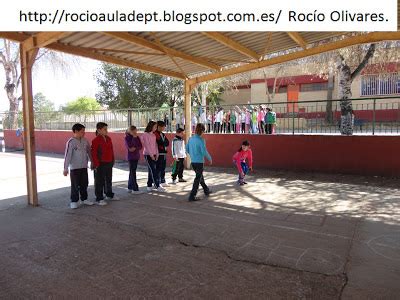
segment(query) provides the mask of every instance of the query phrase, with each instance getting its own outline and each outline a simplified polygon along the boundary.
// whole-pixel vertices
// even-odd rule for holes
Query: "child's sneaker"
[[[180,177],[179,182],[187,182],[185,179],[181,178]]]
[[[248,183],[244,181],[243,183],[245,184],[249,184]]]
[[[159,186],[157,189],[158,192],[166,192],[166,188],[165,190],[162,186]]]
[[[239,182],[240,187],[241,186],[245,185],[245,183],[243,182]]]
[[[106,204],[108,203],[104,200],[99,200],[101,201],[96,201],[96,204],[102,206],[108,205]]]
[[[117,201],[121,199],[120,198],[114,195],[113,197],[108,197],[107,195],[106,199],[110,201],[115,200],[113,201]]]
[[[89,200],[86,200],[82,201],[82,204],[90,206],[94,205],[95,204],[91,201]]]
[[[129,189],[128,188],[127,193],[132,193],[133,191]]]
[[[77,209],[78,207],[78,203],[76,202],[71,202],[70,204],[70,208],[73,209]]]
[[[176,184],[177,183],[176,179],[173,179],[171,182],[171,184]]]
[[[147,187],[147,192],[150,192],[154,189],[152,187]]]

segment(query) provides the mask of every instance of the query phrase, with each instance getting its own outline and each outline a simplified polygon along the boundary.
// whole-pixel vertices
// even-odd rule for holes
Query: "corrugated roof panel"
[[[195,58],[199,57],[215,64],[222,66],[228,66],[242,62],[248,62],[252,60],[245,55],[199,32],[158,32],[154,35],[148,32],[132,32],[130,34],[139,36],[155,44],[159,42],[165,46],[184,53]],[[274,32],[271,34],[267,32],[224,32],[223,34],[247,48],[261,55],[269,54],[290,49],[294,49],[299,47],[296,42],[292,40],[286,32]],[[82,47],[123,50],[150,53],[160,53],[158,51],[132,43],[126,42],[101,33],[91,32],[78,32],[64,38],[61,42],[78,47]],[[156,55],[146,55],[137,53],[107,52],[101,51],[110,56],[132,61],[181,73],[180,67],[185,73],[190,76],[194,74],[209,71],[208,67],[203,66],[186,59],[175,57],[175,61],[179,64],[180,68],[166,55],[162,56]],[[308,44],[327,39],[343,34],[339,32],[298,32]]]

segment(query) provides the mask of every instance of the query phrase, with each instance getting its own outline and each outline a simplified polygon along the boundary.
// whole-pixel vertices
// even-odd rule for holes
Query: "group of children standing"
[[[206,121],[207,123],[207,132],[220,133],[236,133],[267,134],[271,134],[275,132],[276,120],[276,113],[270,108],[265,108],[261,105],[258,107],[245,106],[241,108],[237,106],[233,109],[225,110],[222,108],[217,109],[214,114],[209,114]]]
[[[73,137],[68,140],[66,146],[64,164],[64,177],[70,173],[71,185],[71,202],[69,206],[73,209],[78,208],[80,204],[87,205],[97,204],[102,206],[107,205],[106,200],[119,200],[112,191],[112,171],[115,160],[112,139],[108,136],[107,123],[99,122],[96,126],[96,136],[93,140],[91,146],[85,136],[85,126],[81,124],[76,124],[72,126]],[[140,137],[135,126],[130,126],[127,130],[125,136],[125,143],[129,165],[128,192],[134,194],[141,194],[137,182],[136,173],[141,151],[148,167],[147,191],[165,192],[168,185],[165,178],[165,174],[169,141],[164,132],[166,125],[164,121],[150,121]],[[187,153],[190,157],[192,167],[196,174],[188,201],[195,201],[199,200],[196,196],[199,185],[203,186],[205,196],[211,195],[211,191],[205,183],[203,175],[204,163],[204,157],[211,163],[212,159],[206,148],[205,139],[201,136],[205,131],[205,125],[200,123],[195,126],[195,134],[190,138],[186,147],[184,140],[184,129],[177,128],[171,147],[174,161],[172,171],[172,184],[187,181],[183,178],[184,162]],[[238,184],[242,185],[247,184],[244,180],[245,176],[252,167],[252,154],[249,142],[244,140],[240,149],[233,157],[234,164],[237,166],[239,175]],[[96,202],[88,201],[88,176],[87,167],[90,160],[91,168],[94,172]]]

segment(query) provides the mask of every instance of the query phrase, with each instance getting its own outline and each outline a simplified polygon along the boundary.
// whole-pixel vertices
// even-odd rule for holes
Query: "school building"
[[[310,104],[304,103],[295,104],[294,109],[299,112],[306,112],[315,111],[317,107],[313,101],[332,99],[338,99],[338,77],[334,75],[332,80],[328,80],[328,76],[321,76],[314,74],[306,74],[301,66],[287,66],[284,71],[284,76],[274,76],[278,71],[279,67],[269,68],[266,77],[262,70],[256,70],[251,73],[248,83],[237,86],[234,90],[225,92],[221,97],[226,105],[234,104],[255,103],[279,103],[288,102],[288,111],[293,106],[292,102],[310,101]],[[365,101],[357,101],[355,109],[364,109],[372,104],[370,98],[381,97],[400,96],[400,63],[387,63],[383,68],[379,68],[378,72],[373,65],[366,67],[363,71],[353,82],[351,87],[352,91],[352,98],[365,98]],[[381,109],[391,109],[391,103],[398,103],[398,100],[393,100],[388,99],[384,101],[386,106]],[[274,81],[276,86],[273,98],[269,100],[266,89],[268,85],[270,95],[272,96]],[[325,106],[318,105],[318,111]]]

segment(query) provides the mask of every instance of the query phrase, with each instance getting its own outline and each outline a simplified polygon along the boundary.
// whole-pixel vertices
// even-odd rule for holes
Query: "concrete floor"
[[[16,153],[0,153],[0,253],[0,299],[29,298],[177,298],[214,299],[219,298],[344,299],[398,299],[400,292],[400,203],[399,180],[375,177],[311,174],[255,170],[244,187],[237,187],[233,170],[222,170],[207,168],[206,181],[215,193],[210,198],[194,203],[186,201],[192,182],[169,187],[167,193],[152,193],[134,196],[126,193],[127,164],[118,163],[114,171],[115,191],[122,199],[104,207],[83,207],[76,210],[69,210],[69,179],[62,176],[62,157],[54,155],[45,155],[37,157],[38,181],[41,207],[35,208],[26,206],[24,156]],[[147,175],[143,168],[138,173],[140,187],[144,187]],[[190,182],[193,178],[192,171],[185,171],[185,176]],[[92,186],[88,194],[93,196]]]

